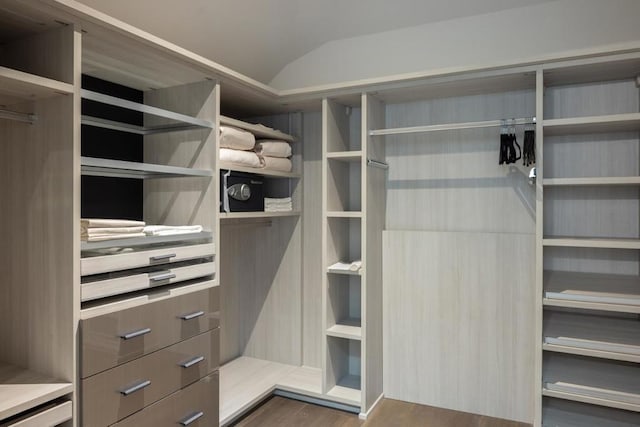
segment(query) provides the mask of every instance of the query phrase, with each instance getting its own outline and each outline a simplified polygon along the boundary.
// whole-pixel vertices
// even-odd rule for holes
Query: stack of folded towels
[[[264,208],[265,212],[288,212],[292,211],[292,201],[291,197],[283,198],[266,198],[265,196],[264,203]]]
[[[203,227],[199,225],[185,226],[148,225],[143,221],[127,220],[119,219],[81,219],[81,240],[89,242],[94,242],[118,239],[152,236],[164,236],[194,233],[198,233],[203,231]]]
[[[256,141],[255,137],[252,133],[239,129],[227,126],[220,126],[220,160],[226,162],[241,166],[262,169],[285,172],[290,172],[292,169],[292,163],[290,159],[292,152],[290,144],[285,141],[263,140]]]
[[[144,229],[146,224],[142,221],[111,219],[81,219],[81,240],[91,242],[138,237],[145,237]]]

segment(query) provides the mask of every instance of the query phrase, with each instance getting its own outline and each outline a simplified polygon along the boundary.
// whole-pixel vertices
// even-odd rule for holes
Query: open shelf
[[[220,162],[219,167],[222,170],[229,170],[233,171],[240,172],[250,173],[266,177],[277,178],[300,178],[302,174],[294,172],[289,172],[271,171],[273,170],[254,168],[241,166],[230,163],[224,162]]]
[[[640,425],[640,413],[626,411],[559,399],[545,397],[543,400],[543,408],[542,427],[630,427]]]
[[[356,375],[347,375],[339,380],[337,384],[328,391],[327,395],[340,399],[341,401],[355,405],[361,405],[361,377]]]
[[[71,383],[61,382],[37,373],[9,364],[0,363],[0,420],[11,417],[15,415],[73,392],[73,386]]]
[[[73,85],[5,67],[0,66],[0,105],[9,105],[23,101],[32,101],[60,95],[72,94],[74,89]]]
[[[640,113],[630,113],[626,114],[620,114],[597,116],[554,119],[547,119],[543,121],[544,133],[545,137],[562,135],[577,134],[587,134],[607,132],[617,132],[636,131],[640,130]]]
[[[362,159],[362,150],[352,151],[328,152],[327,155],[327,159],[346,162],[360,162]]]
[[[640,278],[636,276],[584,273],[544,271],[544,304],[550,306],[631,313],[640,313]]]
[[[83,156],[81,159],[81,169],[82,175],[120,178],[145,179],[183,177],[212,177],[213,173],[211,170],[197,169],[142,163],[107,159],[88,157]]]
[[[155,107],[130,101],[123,99],[87,90],[82,88],[81,93],[82,98],[108,105],[142,113],[162,119],[170,120],[170,123],[149,127],[134,126],[129,124],[83,116],[82,121],[83,124],[128,132],[143,134],[147,134],[204,128],[211,129],[215,126],[211,121],[199,119],[186,115]]]
[[[332,218],[361,218],[362,216],[362,212],[360,211],[328,211],[327,213],[327,217]]]
[[[361,340],[362,336],[361,327],[361,323],[360,319],[345,319],[327,329],[326,334],[329,336],[348,339],[353,340]]]
[[[544,356],[543,383],[543,395],[597,405],[639,412],[640,408],[640,369],[638,365],[619,362],[604,361],[597,359],[565,355],[547,352]]]
[[[543,246],[552,247],[564,247],[587,248],[618,249],[640,249],[640,239],[624,238],[590,238],[568,237],[561,237],[547,237],[543,238]]]
[[[350,276],[361,276],[361,269],[355,271],[348,269],[349,263],[338,262],[331,265],[327,268],[327,272],[333,274],[345,275]]]
[[[87,251],[105,249],[115,247],[131,247],[152,245],[168,243],[183,242],[192,242],[208,240],[209,242],[213,237],[213,233],[209,231],[202,231],[204,232],[195,233],[181,234],[166,236],[153,236],[139,237],[127,239],[118,239],[95,242],[81,242],[81,251]]]
[[[549,178],[543,180],[543,185],[546,186],[602,186],[600,185],[609,186],[635,186],[640,185],[640,177],[636,176],[630,177],[590,177],[568,178]]]
[[[292,217],[293,217],[302,215],[300,211],[282,212],[265,212],[262,211],[258,212],[229,212],[231,213],[221,212],[220,215],[220,220],[231,219],[239,219],[262,218]]]
[[[262,125],[249,123],[221,115],[220,118],[220,125],[225,126],[231,126],[251,132],[257,139],[267,139],[280,140],[290,142],[295,142],[295,138],[292,136],[278,130],[272,129]]]
[[[552,311],[546,311],[544,318],[544,334],[543,349],[549,351],[640,363],[640,325],[636,319],[608,317],[585,314],[577,314]]]

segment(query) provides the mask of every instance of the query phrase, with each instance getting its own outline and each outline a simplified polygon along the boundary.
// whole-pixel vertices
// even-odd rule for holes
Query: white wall
[[[462,66],[482,67],[504,62],[521,62],[547,55],[635,41],[640,41],[640,0],[559,0],[552,2],[487,14],[329,42],[285,66],[269,84],[279,89],[288,89],[406,73]]]

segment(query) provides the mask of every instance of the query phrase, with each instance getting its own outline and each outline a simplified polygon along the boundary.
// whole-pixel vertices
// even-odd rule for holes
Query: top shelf
[[[619,132],[636,131],[640,130],[640,113],[623,114],[570,118],[548,119],[543,121],[545,136],[554,136],[576,134],[587,134],[609,132]]]
[[[73,385],[65,382],[60,382],[56,380],[34,372],[12,365],[0,363],[0,420],[8,418],[65,395],[73,392]]]
[[[8,68],[0,66],[0,104],[5,105],[10,105],[25,101],[30,101],[47,98],[59,95],[65,95],[73,93],[73,85]]]
[[[126,109],[150,115],[159,118],[170,120],[172,122],[156,126],[139,126],[86,116],[82,116],[82,124],[143,135],[197,129],[210,129],[214,128],[214,124],[210,121],[196,118],[186,115],[143,104],[138,103],[99,93],[83,89],[80,92],[83,99],[98,102],[103,104]]]
[[[267,139],[280,140],[290,142],[295,142],[295,138],[292,136],[280,131],[262,125],[250,123],[220,115],[220,125],[225,126],[230,126],[251,132],[257,139]]]

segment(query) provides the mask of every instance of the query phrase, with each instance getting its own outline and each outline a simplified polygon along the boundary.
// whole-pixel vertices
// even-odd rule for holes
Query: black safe
[[[220,170],[220,212],[241,212],[264,211],[264,182],[262,177],[254,174],[224,170]]]

